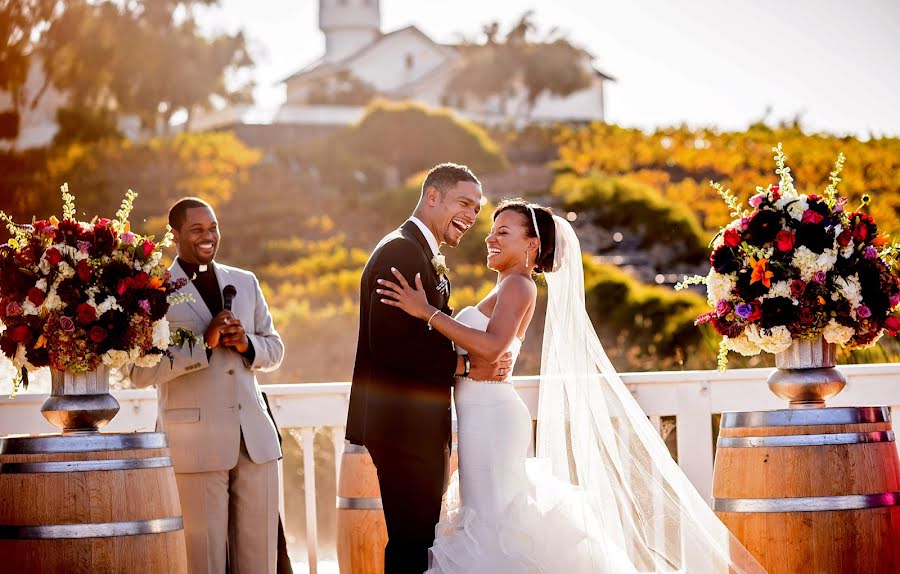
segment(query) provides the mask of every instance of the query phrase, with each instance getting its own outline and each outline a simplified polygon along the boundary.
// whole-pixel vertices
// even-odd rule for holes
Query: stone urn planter
[[[789,349],[775,355],[777,370],[768,378],[768,386],[777,396],[788,401],[790,409],[801,409],[824,408],[826,400],[833,398],[846,386],[846,380],[843,374],[835,368],[836,345],[829,343],[821,337],[812,341],[794,340]]]
[[[109,367],[101,364],[95,371],[79,374],[51,369],[51,394],[41,407],[42,414],[49,422],[62,430],[64,435],[96,433],[100,427],[109,423],[119,410],[120,406],[118,402],[109,392]]]

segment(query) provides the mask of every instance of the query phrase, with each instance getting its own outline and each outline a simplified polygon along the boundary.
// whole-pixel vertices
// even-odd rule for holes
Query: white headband
[[[541,239],[537,221],[535,211],[531,205],[527,205],[530,212],[536,235],[539,241],[538,250],[538,257],[540,257],[541,249]]]

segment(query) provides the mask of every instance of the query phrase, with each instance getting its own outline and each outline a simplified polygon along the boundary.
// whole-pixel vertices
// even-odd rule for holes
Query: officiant
[[[276,573],[278,511],[278,484],[277,461],[281,454],[276,427],[266,408],[255,373],[278,369],[285,351],[257,279],[252,273],[214,261],[221,237],[216,215],[209,204],[196,198],[183,198],[172,206],[168,215],[178,256],[170,268],[173,279],[188,280],[181,292],[190,296],[190,301],[172,306],[167,316],[172,334],[185,329],[205,342],[180,341],[170,346],[171,360],[164,357],[155,368],[132,367],[129,375],[134,387],[156,386],[159,400],[157,430],[167,432],[181,502],[190,573],[222,574],[228,569],[230,574]]]

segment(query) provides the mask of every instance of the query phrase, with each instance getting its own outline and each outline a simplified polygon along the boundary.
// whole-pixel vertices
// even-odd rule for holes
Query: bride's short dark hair
[[[525,219],[526,237],[540,237],[540,253],[536,262],[535,272],[542,273],[552,271],[555,255],[555,225],[552,208],[530,203],[520,198],[506,199],[500,202],[493,213],[494,221],[503,211],[514,211],[522,215]],[[533,226],[536,219],[538,230]],[[532,209],[534,213],[534,221],[532,217]]]

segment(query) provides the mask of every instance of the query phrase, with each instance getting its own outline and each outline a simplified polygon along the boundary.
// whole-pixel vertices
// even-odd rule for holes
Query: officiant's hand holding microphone
[[[236,294],[236,288],[232,285],[227,285],[223,290],[223,310],[213,318],[205,334],[205,340],[208,347],[213,349],[220,345],[232,348],[237,352],[242,354],[248,352],[249,342],[241,322],[233,315],[231,310],[233,301]]]

